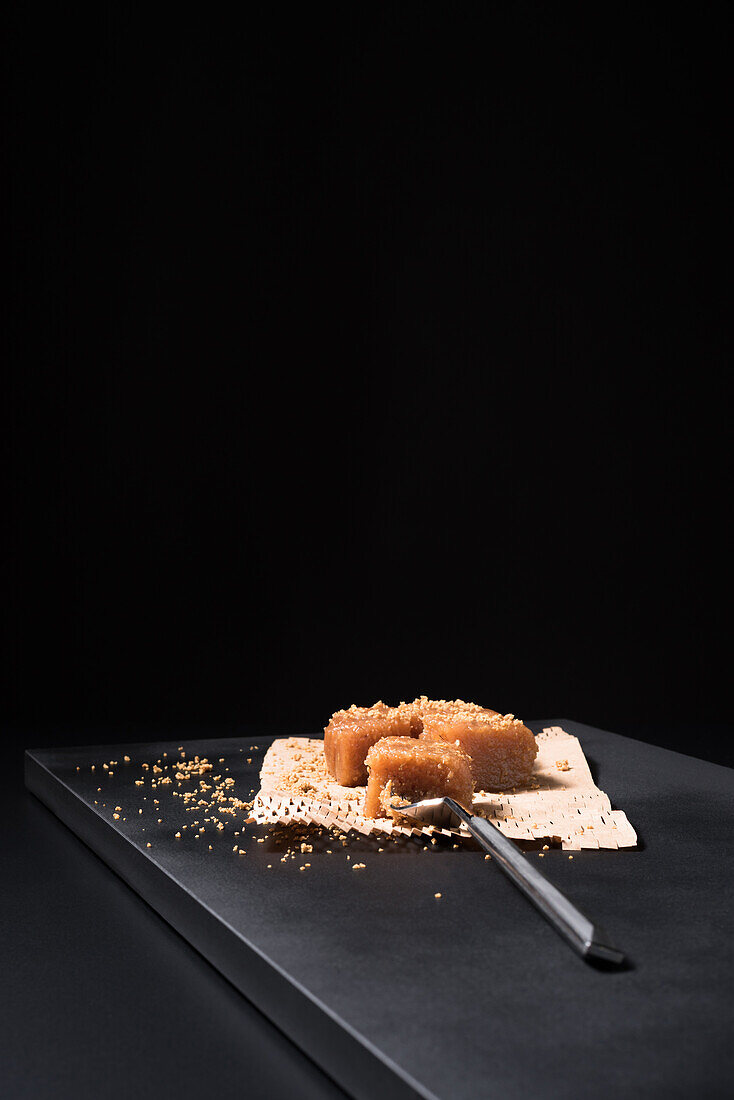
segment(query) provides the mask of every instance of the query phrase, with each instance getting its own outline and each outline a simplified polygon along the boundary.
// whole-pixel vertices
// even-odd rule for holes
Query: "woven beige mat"
[[[624,812],[612,809],[608,796],[595,785],[579,741],[559,727],[549,727],[537,735],[538,754],[529,786],[505,792],[475,794],[473,811],[495,822],[504,834],[516,840],[554,840],[568,850],[635,847],[638,839]],[[383,819],[372,820],[362,815],[365,787],[348,788],[336,784],[327,772],[322,740],[295,737],[276,740],[266,753],[261,771],[261,786],[252,808],[252,815],[259,824],[317,825],[369,835],[387,834],[413,836],[467,836],[466,830],[441,828],[430,825],[411,827]]]

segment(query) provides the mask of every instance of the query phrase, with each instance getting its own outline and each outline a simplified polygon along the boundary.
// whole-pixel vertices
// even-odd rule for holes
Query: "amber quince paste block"
[[[420,730],[412,720],[412,712],[408,706],[390,707],[380,701],[371,707],[358,707],[354,705],[333,715],[324,732],[324,752],[328,770],[337,783],[344,786],[364,785],[367,781],[367,770],[365,761],[369,748],[384,737],[418,737]]]
[[[424,720],[436,715],[456,717],[457,716],[495,715],[499,713],[471,702],[466,702],[460,699],[454,700],[433,700],[421,695],[409,704],[401,704],[411,715],[411,727],[418,736],[422,733]]]
[[[476,790],[502,791],[528,784],[538,750],[534,735],[522,722],[510,714],[504,716],[493,712],[438,711],[423,716],[422,740],[452,744],[460,748],[470,757]]]

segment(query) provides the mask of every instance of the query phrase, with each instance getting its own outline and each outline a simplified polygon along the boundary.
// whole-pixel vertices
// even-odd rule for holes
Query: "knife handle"
[[[581,956],[619,965],[625,960],[624,954],[612,946],[602,928],[591,921],[523,855],[522,851],[491,822],[484,818],[463,812],[459,815],[475,838],[494,858],[504,872],[553,926]],[[452,801],[452,808],[459,806]]]

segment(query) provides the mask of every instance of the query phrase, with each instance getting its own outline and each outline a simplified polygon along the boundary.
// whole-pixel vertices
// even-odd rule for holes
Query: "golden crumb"
[[[362,863],[356,863],[352,865],[352,870],[361,870],[366,868],[366,864]]]
[[[113,814],[113,818],[116,820],[118,820],[120,816],[120,814],[116,812],[114,813]]]
[[[181,839],[181,832],[179,831],[175,834],[175,838]]]
[[[124,755],[124,757],[123,758],[126,763],[129,763],[131,758],[130,757],[129,755]]]
[[[442,897],[442,893],[438,892],[437,891],[434,895],[434,896],[436,899],[440,899]]]
[[[573,855],[569,855],[569,860],[573,860]]]
[[[538,852],[539,858],[544,858],[544,853],[542,852]]]

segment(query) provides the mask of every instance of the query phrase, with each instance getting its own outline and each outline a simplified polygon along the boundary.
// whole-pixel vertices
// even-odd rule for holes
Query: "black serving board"
[[[641,837],[635,851],[544,852],[543,870],[629,954],[632,965],[618,972],[596,970],[579,960],[494,865],[472,848],[358,838],[315,842],[313,850],[282,863],[283,843],[262,827],[245,825],[242,812],[220,832],[206,824],[196,840],[191,815],[172,794],[175,782],[152,793],[141,763],[204,755],[235,782],[235,794],[244,799],[257,789],[259,766],[272,738],[222,739],[29,751],[26,755],[26,785],[201,953],[348,1092],[358,1099],[416,1096],[458,1100],[481,1097],[675,1095],[725,1088],[732,1070],[728,989],[732,979],[731,954],[722,938],[732,916],[731,876],[722,877],[720,845],[734,823],[734,781],[730,770],[566,720],[532,722],[534,730],[557,724],[579,737],[598,783],[626,813]]]

